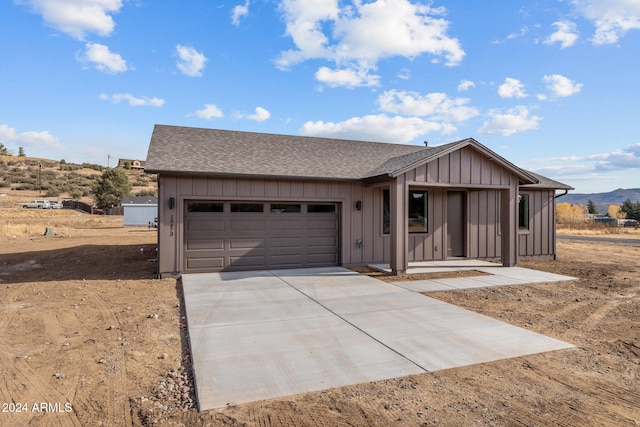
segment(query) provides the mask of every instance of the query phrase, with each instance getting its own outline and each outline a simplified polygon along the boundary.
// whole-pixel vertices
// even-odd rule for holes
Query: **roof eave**
[[[187,176],[210,177],[235,178],[246,179],[259,179],[282,180],[297,180],[301,181],[308,180],[336,181],[345,182],[358,182],[362,180],[360,178],[344,177],[309,176],[285,175],[253,174],[245,173],[247,174],[216,172],[194,171],[182,171],[159,169],[152,169],[144,172],[162,175]]]

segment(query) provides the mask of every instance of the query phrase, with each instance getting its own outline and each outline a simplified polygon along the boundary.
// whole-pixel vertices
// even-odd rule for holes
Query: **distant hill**
[[[632,189],[619,189],[604,193],[593,193],[589,194],[579,193],[572,193],[570,192],[566,195],[561,197],[556,201],[559,203],[581,204],[586,206],[591,199],[595,205],[599,214],[606,214],[608,209],[609,205],[621,205],[627,198],[634,202],[640,201],[640,188],[634,188]]]
[[[69,163],[63,160],[54,160],[26,157],[0,155],[0,193],[14,192],[18,194],[22,192],[26,193],[37,191],[43,198],[52,199],[71,198],[90,202],[92,198],[91,189],[93,184],[106,168],[100,165],[85,163],[81,164]],[[132,195],[139,196],[157,195],[157,186],[154,175],[146,174],[140,169],[123,169],[132,185]]]

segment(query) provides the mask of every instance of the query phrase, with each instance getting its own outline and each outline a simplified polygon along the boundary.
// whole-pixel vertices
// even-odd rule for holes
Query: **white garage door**
[[[311,267],[338,265],[338,238],[339,234],[338,205],[330,203],[252,202],[218,202],[193,200],[185,202],[185,248],[184,252],[185,272],[246,270]]]

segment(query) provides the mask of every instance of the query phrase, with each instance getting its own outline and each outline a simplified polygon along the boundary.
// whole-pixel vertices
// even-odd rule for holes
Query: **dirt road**
[[[155,231],[144,228],[124,228],[116,222],[56,224],[63,232],[55,236],[32,235],[0,238],[0,421],[0,425],[59,426],[120,425],[295,426],[481,425],[640,426],[640,251],[638,247],[559,240],[559,260],[554,262],[521,262],[522,266],[579,277],[577,282],[519,286],[430,294],[434,297],[537,332],[575,344],[577,348],[420,375],[271,400],[200,413],[195,408],[179,282],[155,279]]]

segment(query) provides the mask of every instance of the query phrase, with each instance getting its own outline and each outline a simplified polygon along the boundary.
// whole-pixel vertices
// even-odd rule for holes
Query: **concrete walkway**
[[[326,268],[196,274],[185,274],[182,278],[197,396],[200,411],[248,402],[415,374],[572,347],[572,345],[546,337],[339,267]]]
[[[427,262],[410,263],[407,274],[450,272],[469,270],[475,270],[487,274],[482,276],[405,281],[391,282],[405,289],[417,292],[425,292],[457,290],[512,285],[520,285],[536,283],[544,283],[579,280],[577,278],[541,271],[517,267],[504,267],[500,264],[476,260],[458,259],[460,260],[451,260]],[[381,264],[375,264],[369,266],[380,271],[391,272],[389,265]]]

